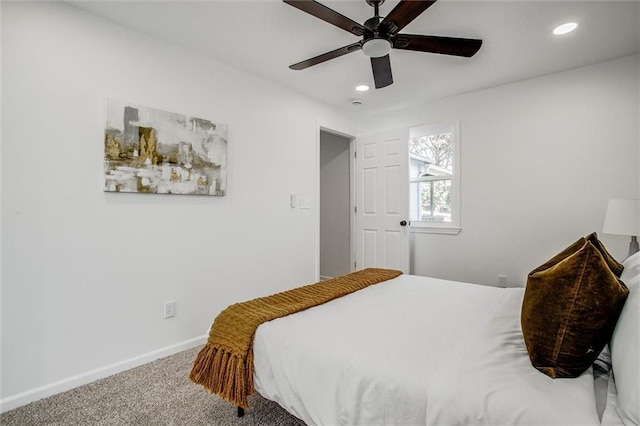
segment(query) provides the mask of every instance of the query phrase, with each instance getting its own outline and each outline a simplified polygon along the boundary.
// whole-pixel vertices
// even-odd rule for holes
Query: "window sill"
[[[410,232],[413,233],[437,234],[456,235],[460,234],[461,228],[459,227],[435,227],[417,226],[413,225],[415,226],[411,226]]]

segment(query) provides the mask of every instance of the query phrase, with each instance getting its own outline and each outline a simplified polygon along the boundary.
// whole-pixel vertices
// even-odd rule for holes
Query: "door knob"
[[[407,225],[407,221],[403,220],[400,222],[400,225],[404,227],[405,226]]]

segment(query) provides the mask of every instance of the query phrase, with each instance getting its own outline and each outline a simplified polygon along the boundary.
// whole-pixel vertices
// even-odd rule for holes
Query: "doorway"
[[[354,208],[353,195],[354,191],[353,176],[353,138],[320,128],[319,141],[319,153],[320,197],[319,208],[320,216],[319,225],[320,229],[319,236],[319,278],[323,280],[347,274],[353,271],[354,253],[352,245],[352,234],[354,230]]]

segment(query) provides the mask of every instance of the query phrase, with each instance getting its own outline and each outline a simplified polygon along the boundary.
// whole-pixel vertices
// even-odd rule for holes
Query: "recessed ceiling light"
[[[578,24],[574,22],[570,22],[558,26],[553,30],[553,34],[557,35],[561,35],[569,33],[576,29],[578,26]]]
[[[369,90],[369,87],[370,86],[362,84],[364,85],[359,85],[355,87],[355,90],[360,92],[364,92]]]

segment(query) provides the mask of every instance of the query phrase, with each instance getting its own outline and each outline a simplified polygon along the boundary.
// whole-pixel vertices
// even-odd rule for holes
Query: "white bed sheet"
[[[520,330],[519,315],[523,289],[504,289],[408,275],[403,275],[317,307],[263,324],[257,329],[254,341],[254,380],[257,392],[274,401],[308,424],[327,425],[350,424],[442,425],[495,424],[600,425],[596,409],[591,370],[576,379],[552,379],[534,369],[529,361]]]

